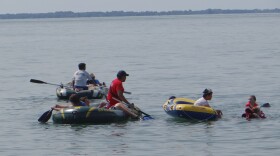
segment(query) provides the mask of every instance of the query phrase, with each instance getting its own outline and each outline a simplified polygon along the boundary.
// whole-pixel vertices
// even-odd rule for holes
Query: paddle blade
[[[155,119],[150,116],[144,116],[143,115],[142,120],[148,120]]]
[[[30,82],[34,83],[45,84],[46,84],[46,82],[34,79],[30,79]]]
[[[38,120],[39,122],[43,123],[47,122],[50,118],[52,114],[52,111],[54,110],[51,110],[47,111],[43,114],[42,115]]]

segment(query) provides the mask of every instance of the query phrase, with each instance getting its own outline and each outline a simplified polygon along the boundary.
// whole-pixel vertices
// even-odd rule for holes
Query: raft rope
[[[209,117],[205,119],[201,120],[191,117],[188,113],[183,111],[183,113],[191,119],[194,120],[201,122],[206,121],[212,118],[213,116],[214,118],[214,114]]]
[[[217,115],[215,114],[214,114],[205,119],[201,120],[194,118],[186,112],[184,111],[182,111],[184,115],[188,116],[190,119],[201,122],[206,121],[214,117],[214,115]],[[176,110],[176,105],[178,104],[175,104],[170,106],[169,110],[175,110]],[[173,108],[171,109],[171,108],[173,105]],[[170,105],[169,101],[168,102]]]

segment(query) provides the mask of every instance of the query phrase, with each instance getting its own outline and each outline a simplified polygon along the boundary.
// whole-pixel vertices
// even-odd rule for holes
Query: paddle
[[[53,109],[52,109],[50,110],[49,110],[42,114],[40,118],[37,120],[42,123],[46,123],[50,118],[52,114]]]
[[[34,83],[43,84],[47,84],[51,85],[60,86],[62,88],[63,88],[63,84],[60,85],[56,84],[49,83],[39,80],[34,79],[30,79],[30,82]]]
[[[125,91],[123,92],[126,94],[133,94],[131,92]]]
[[[146,119],[154,119],[151,117],[152,116],[144,112],[139,109],[140,110],[136,110],[139,112],[145,115],[147,115],[143,117],[144,121]],[[131,105],[126,103],[125,102],[121,101],[120,100],[115,98],[114,96],[113,99],[121,103],[123,103],[127,105],[127,106]]]

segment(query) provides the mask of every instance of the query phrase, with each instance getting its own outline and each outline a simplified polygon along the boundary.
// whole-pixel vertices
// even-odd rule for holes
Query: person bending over
[[[203,96],[199,99],[195,101],[194,105],[197,106],[211,107],[208,102],[208,100],[211,100],[212,98],[213,93],[211,89],[207,89],[207,87],[203,92]],[[222,111],[220,110],[215,110],[218,116],[221,117],[222,115]]]

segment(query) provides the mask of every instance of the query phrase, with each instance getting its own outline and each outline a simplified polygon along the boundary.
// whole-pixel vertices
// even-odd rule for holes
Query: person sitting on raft
[[[63,105],[56,105],[52,107],[50,107],[54,110],[59,111],[63,108],[70,108],[76,106],[87,106],[87,104],[79,100],[81,99],[77,96],[79,95],[73,94],[69,97],[69,100],[71,103],[72,104],[67,106]]]
[[[87,82],[91,83],[92,84],[94,83],[91,76],[89,74],[86,70],[86,64],[84,63],[80,63],[78,66],[79,70],[74,73],[72,83],[73,87],[75,91],[86,90],[88,90]]]
[[[256,97],[255,95],[251,95],[248,100],[250,100],[246,103],[245,108],[246,106],[245,110],[245,114],[247,119],[252,118],[265,118],[265,114],[262,112],[258,106],[258,104],[256,102]]]
[[[80,101],[85,103],[87,105],[85,106],[90,106],[90,100],[85,96],[86,97],[82,97],[81,96]],[[102,101],[97,107],[97,108],[101,108],[106,107],[106,106],[108,103],[104,101]]]
[[[104,83],[99,83],[101,82],[97,79],[95,79],[95,75],[92,73],[90,73],[91,79],[92,77],[93,85],[96,86],[105,86],[107,85],[103,82]],[[88,81],[87,84],[90,84],[90,81]]]
[[[80,101],[85,103],[87,105],[85,106],[90,106],[90,102],[88,98],[85,96],[83,97],[82,98],[81,96]]]
[[[199,99],[195,101],[194,106],[198,106],[211,107],[208,102],[208,100],[211,100],[212,98],[213,93],[211,89],[207,89],[207,87],[203,92],[203,96]],[[222,115],[222,111],[220,110],[215,110],[218,116],[221,117]]]
[[[134,108],[134,104],[133,103],[129,103],[127,99],[125,98],[123,94],[124,92],[124,88],[122,83],[126,81],[126,77],[130,75],[125,72],[126,71],[120,70],[117,74],[117,78],[113,80],[111,84],[108,92],[107,99],[109,103],[106,107],[109,109],[119,109],[123,111],[127,114],[134,118],[138,118],[138,115],[133,112],[121,102],[118,101],[123,101],[124,103],[129,104],[130,109],[131,108]]]

